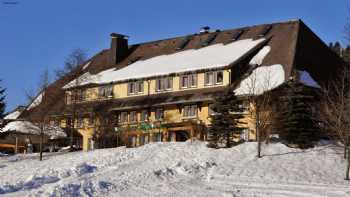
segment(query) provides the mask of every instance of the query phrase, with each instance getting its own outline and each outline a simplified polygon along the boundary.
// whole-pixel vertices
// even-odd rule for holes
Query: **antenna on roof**
[[[203,46],[207,46],[213,41],[214,41],[218,34],[218,32],[216,32],[211,34],[210,34],[208,38],[200,44]]]
[[[188,36],[186,37],[180,42],[176,48],[176,50],[181,50],[185,48],[188,43],[189,43],[192,38],[192,36]]]
[[[244,32],[244,30],[239,30],[235,32],[234,32],[232,37],[231,40],[234,41],[238,40]]]
[[[259,33],[258,37],[263,37],[267,35],[270,31],[272,29],[272,25],[267,25],[269,26],[265,26],[261,32]]]

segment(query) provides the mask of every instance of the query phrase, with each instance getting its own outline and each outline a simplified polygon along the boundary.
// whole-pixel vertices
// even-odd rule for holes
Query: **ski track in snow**
[[[343,180],[344,176],[345,162],[342,158],[341,149],[331,145],[321,146],[313,149],[303,150],[289,148],[281,144],[271,144],[263,148],[264,158],[256,159],[256,143],[250,142],[228,149],[208,149],[203,142],[185,142],[183,143],[153,143],[137,148],[126,149],[124,147],[91,151],[86,153],[80,152],[62,154],[45,154],[44,161],[39,162],[36,154],[22,156],[0,157],[0,195],[7,196],[146,196],[212,196],[251,197],[255,196],[270,197],[292,196],[301,197],[345,197],[350,196],[350,183]]]

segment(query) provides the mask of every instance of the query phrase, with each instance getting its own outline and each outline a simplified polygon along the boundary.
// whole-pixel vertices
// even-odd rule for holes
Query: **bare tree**
[[[257,144],[257,157],[261,159],[261,149],[263,138],[268,139],[270,132],[270,128],[273,112],[272,114],[271,99],[272,99],[271,94],[269,90],[276,85],[272,80],[272,73],[267,69],[263,73],[259,73],[254,71],[244,80],[242,85],[247,89],[245,93],[248,97],[249,105],[250,103],[249,111],[251,116],[255,118],[255,128]]]
[[[50,82],[49,79],[49,73],[47,69],[46,68],[40,76],[38,86],[39,93],[36,97],[32,99],[31,105],[33,108],[38,106],[41,105],[38,108],[37,114],[39,114],[31,121],[39,123],[38,124],[40,129],[40,139],[39,150],[40,154],[39,159],[41,162],[43,158],[43,153],[44,133],[48,119],[48,111],[47,107],[49,106],[49,95],[47,92],[48,87]]]
[[[346,178],[349,181],[350,161],[350,153],[349,149],[350,143],[350,93],[349,89],[350,75],[350,68],[345,68],[340,74],[338,79],[329,85],[328,89],[324,90],[324,96],[323,100],[321,104],[321,109],[320,118],[325,128],[328,132],[329,136],[336,139],[341,141],[344,146],[344,159],[347,159]]]
[[[70,73],[76,69],[77,67],[81,65],[87,60],[87,56],[85,51],[79,48],[75,48],[77,49],[73,49],[71,53],[67,56],[64,62],[64,67],[61,69],[59,69],[55,70],[55,74],[57,79],[62,77]]]

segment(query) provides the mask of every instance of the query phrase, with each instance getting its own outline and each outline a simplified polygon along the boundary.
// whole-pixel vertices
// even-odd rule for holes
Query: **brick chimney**
[[[116,64],[120,62],[127,56],[128,52],[128,36],[123,35],[121,34],[113,33],[109,36],[111,36],[110,60],[110,64]]]

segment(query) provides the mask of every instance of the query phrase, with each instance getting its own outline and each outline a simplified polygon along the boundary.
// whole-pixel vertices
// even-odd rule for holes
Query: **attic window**
[[[267,25],[269,26],[265,26],[258,36],[259,37],[263,37],[267,35],[271,30],[272,29],[272,25]]]
[[[188,43],[189,43],[192,38],[192,36],[187,36],[187,37],[183,39],[185,40],[182,40],[176,48],[176,50],[181,50],[185,48]]]
[[[212,33],[214,34],[210,34],[208,38],[203,42],[201,44],[202,46],[206,46],[210,45],[210,43],[214,41],[218,34],[219,33]]]
[[[244,32],[244,30],[240,30],[235,32],[234,32],[231,40],[234,41],[238,40]]]

